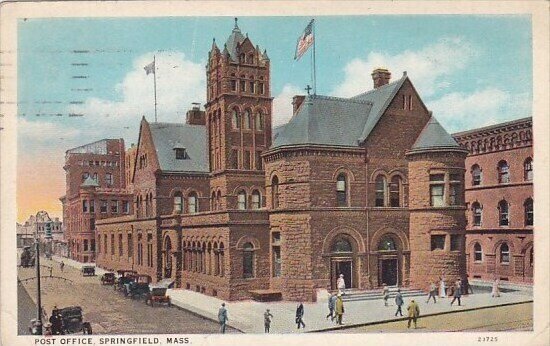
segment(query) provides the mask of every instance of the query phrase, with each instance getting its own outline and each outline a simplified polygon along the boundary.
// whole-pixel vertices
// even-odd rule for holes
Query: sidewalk
[[[291,302],[271,302],[267,303],[252,301],[225,302],[228,311],[229,325],[240,330],[245,333],[264,333],[263,315],[267,307],[273,315],[271,327],[271,333],[293,333],[319,331],[339,327],[325,318],[328,313],[327,300],[314,303],[304,303],[304,321],[307,328],[298,330],[295,323],[295,314],[297,303]],[[437,299],[437,303],[426,304],[426,297],[413,297],[419,303],[422,316],[495,306],[532,301],[533,297],[522,293],[506,293],[497,298],[492,298],[489,293],[480,293],[462,297],[462,306],[450,305],[452,298]],[[382,300],[359,301],[345,302],[344,327],[382,322],[394,321],[399,318],[394,316],[396,307],[393,298],[386,308]],[[192,291],[180,289],[173,289],[168,291],[174,305],[202,316],[209,319],[217,321],[217,313],[220,306],[223,301],[217,298],[208,296]],[[404,316],[406,316],[406,307],[411,299],[406,297],[403,309]]]
[[[52,255],[52,261],[58,262],[59,264],[62,260],[63,261],[65,265],[75,268],[80,270],[83,266],[94,266],[96,275],[102,275],[108,271],[94,265],[96,264],[94,263],[83,263],[67,258],[55,255]]]

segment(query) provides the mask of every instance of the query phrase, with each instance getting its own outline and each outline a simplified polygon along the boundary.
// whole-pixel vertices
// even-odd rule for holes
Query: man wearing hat
[[[269,333],[270,332],[270,328],[271,318],[273,318],[273,315],[271,314],[269,309],[266,309],[265,313],[264,314],[264,321],[265,333]]]
[[[336,299],[335,308],[337,319],[337,323],[338,325],[342,325],[343,324],[342,322],[344,311],[344,305],[343,301],[342,296],[339,292]]]
[[[222,303],[218,313],[218,318],[220,325],[220,331],[221,333],[225,333],[226,327],[226,323],[228,320],[226,307],[225,309],[225,303]]]
[[[411,322],[412,320],[414,323],[414,327],[416,330],[417,326],[417,318],[419,317],[420,313],[419,307],[413,298],[409,304],[407,308],[408,312],[408,328],[410,328]]]

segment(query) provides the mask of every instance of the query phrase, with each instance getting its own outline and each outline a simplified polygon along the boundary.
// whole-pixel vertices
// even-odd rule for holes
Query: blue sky
[[[19,157],[21,161],[36,161],[38,155],[48,154],[57,166],[61,176],[64,151],[69,148],[105,137],[123,137],[128,144],[136,141],[141,115],[153,120],[153,89],[152,76],[146,76],[143,69],[156,53],[158,70],[157,75],[159,121],[181,121],[191,102],[205,102],[205,63],[214,36],[221,49],[234,24],[233,17],[172,17],[167,18],[39,19],[20,20],[18,30]],[[317,93],[326,95],[350,96],[373,88],[370,73],[374,67],[388,67],[396,79],[406,70],[427,106],[450,133],[531,115],[532,89],[532,44],[530,16],[414,15],[380,16],[333,16],[316,18]],[[239,26],[243,33],[247,33],[254,44],[266,49],[271,60],[272,90],[275,124],[285,123],[290,116],[292,95],[303,92],[306,85],[311,84],[310,54],[295,62],[293,58],[296,41],[311,17],[239,17]],[[83,113],[83,117],[68,117],[69,113]],[[56,182],[56,193],[64,189]]]

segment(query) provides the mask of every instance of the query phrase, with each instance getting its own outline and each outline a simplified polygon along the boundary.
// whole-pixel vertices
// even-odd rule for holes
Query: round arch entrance
[[[380,287],[384,284],[391,286],[408,286],[408,271],[409,255],[408,240],[406,234],[401,231],[387,228],[376,231],[373,236],[371,242],[371,263],[373,263],[372,271],[376,279],[376,286]]]
[[[346,288],[358,288],[358,274],[357,245],[354,239],[350,236],[346,234],[341,234],[334,238],[330,247],[330,265],[331,289],[336,291],[337,287],[336,284],[339,276],[343,275],[346,286]]]

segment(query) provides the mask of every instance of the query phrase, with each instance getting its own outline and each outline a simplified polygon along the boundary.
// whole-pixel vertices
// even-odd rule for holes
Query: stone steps
[[[382,290],[373,290],[371,291],[356,291],[348,292],[342,297],[344,301],[353,301],[376,300],[383,300]],[[403,297],[427,296],[426,292],[420,290],[404,288],[401,288],[401,293]],[[390,288],[389,299],[393,300],[397,292],[397,288]]]

